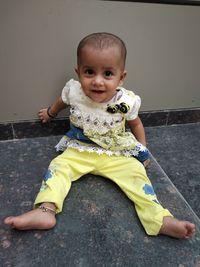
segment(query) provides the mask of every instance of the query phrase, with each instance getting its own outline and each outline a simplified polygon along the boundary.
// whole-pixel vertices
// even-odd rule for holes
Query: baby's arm
[[[136,118],[136,119],[128,121],[128,124],[131,130],[131,131],[135,137],[140,143],[146,147],[146,140],[144,128],[142,123],[139,117]],[[150,161],[149,159],[148,159],[143,162],[143,163],[146,168],[149,165]]]
[[[61,97],[60,97],[48,108],[41,109],[38,113],[38,116],[40,120],[44,123],[48,122],[49,121],[53,118],[56,117],[59,112],[67,107],[67,106],[63,101]]]
[[[140,143],[146,147],[146,140],[144,128],[142,123],[139,117],[135,118],[137,119],[127,121],[128,123],[128,125],[131,131],[135,137]]]

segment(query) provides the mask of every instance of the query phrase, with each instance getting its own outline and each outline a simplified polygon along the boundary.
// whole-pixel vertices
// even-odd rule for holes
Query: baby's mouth
[[[93,93],[97,94],[101,94],[105,92],[106,91],[100,90],[95,89],[90,91],[94,92]]]

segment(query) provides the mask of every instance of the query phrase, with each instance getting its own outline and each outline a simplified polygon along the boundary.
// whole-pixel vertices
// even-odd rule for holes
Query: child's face
[[[118,46],[102,49],[104,50],[96,49],[88,45],[84,47],[83,46],[79,60],[78,68],[76,69],[77,75],[78,73],[80,83],[84,92],[88,97],[94,101],[99,103],[106,102],[112,99],[116,92],[117,87],[123,84],[124,79],[126,75],[126,71],[124,69],[123,62],[121,56],[121,52]]]

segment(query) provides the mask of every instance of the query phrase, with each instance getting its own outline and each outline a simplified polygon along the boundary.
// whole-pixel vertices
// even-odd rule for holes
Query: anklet
[[[54,214],[57,212],[53,209],[48,207],[46,207],[42,205],[40,205],[39,208],[40,210],[41,208],[42,212],[49,212]]]

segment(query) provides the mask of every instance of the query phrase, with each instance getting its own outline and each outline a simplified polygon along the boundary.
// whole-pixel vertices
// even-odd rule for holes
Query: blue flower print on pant
[[[143,187],[143,190],[146,195],[151,195],[156,197],[155,193],[152,186],[151,186],[147,184],[146,183]],[[153,199],[152,201],[158,204],[160,204],[157,199]]]
[[[145,194],[150,195],[155,195],[155,193],[152,186],[151,186],[147,184],[145,184],[143,188],[143,192],[144,190]]]
[[[54,174],[56,170],[55,166],[54,168],[49,169],[51,168],[49,168],[43,177],[43,181],[41,186],[40,191],[43,191],[47,189],[48,187],[47,183],[46,183],[48,179],[52,178],[52,177]]]
[[[52,178],[52,177],[54,174],[56,170],[56,168],[49,168],[45,174],[43,178],[43,179],[45,182],[49,179]]]

